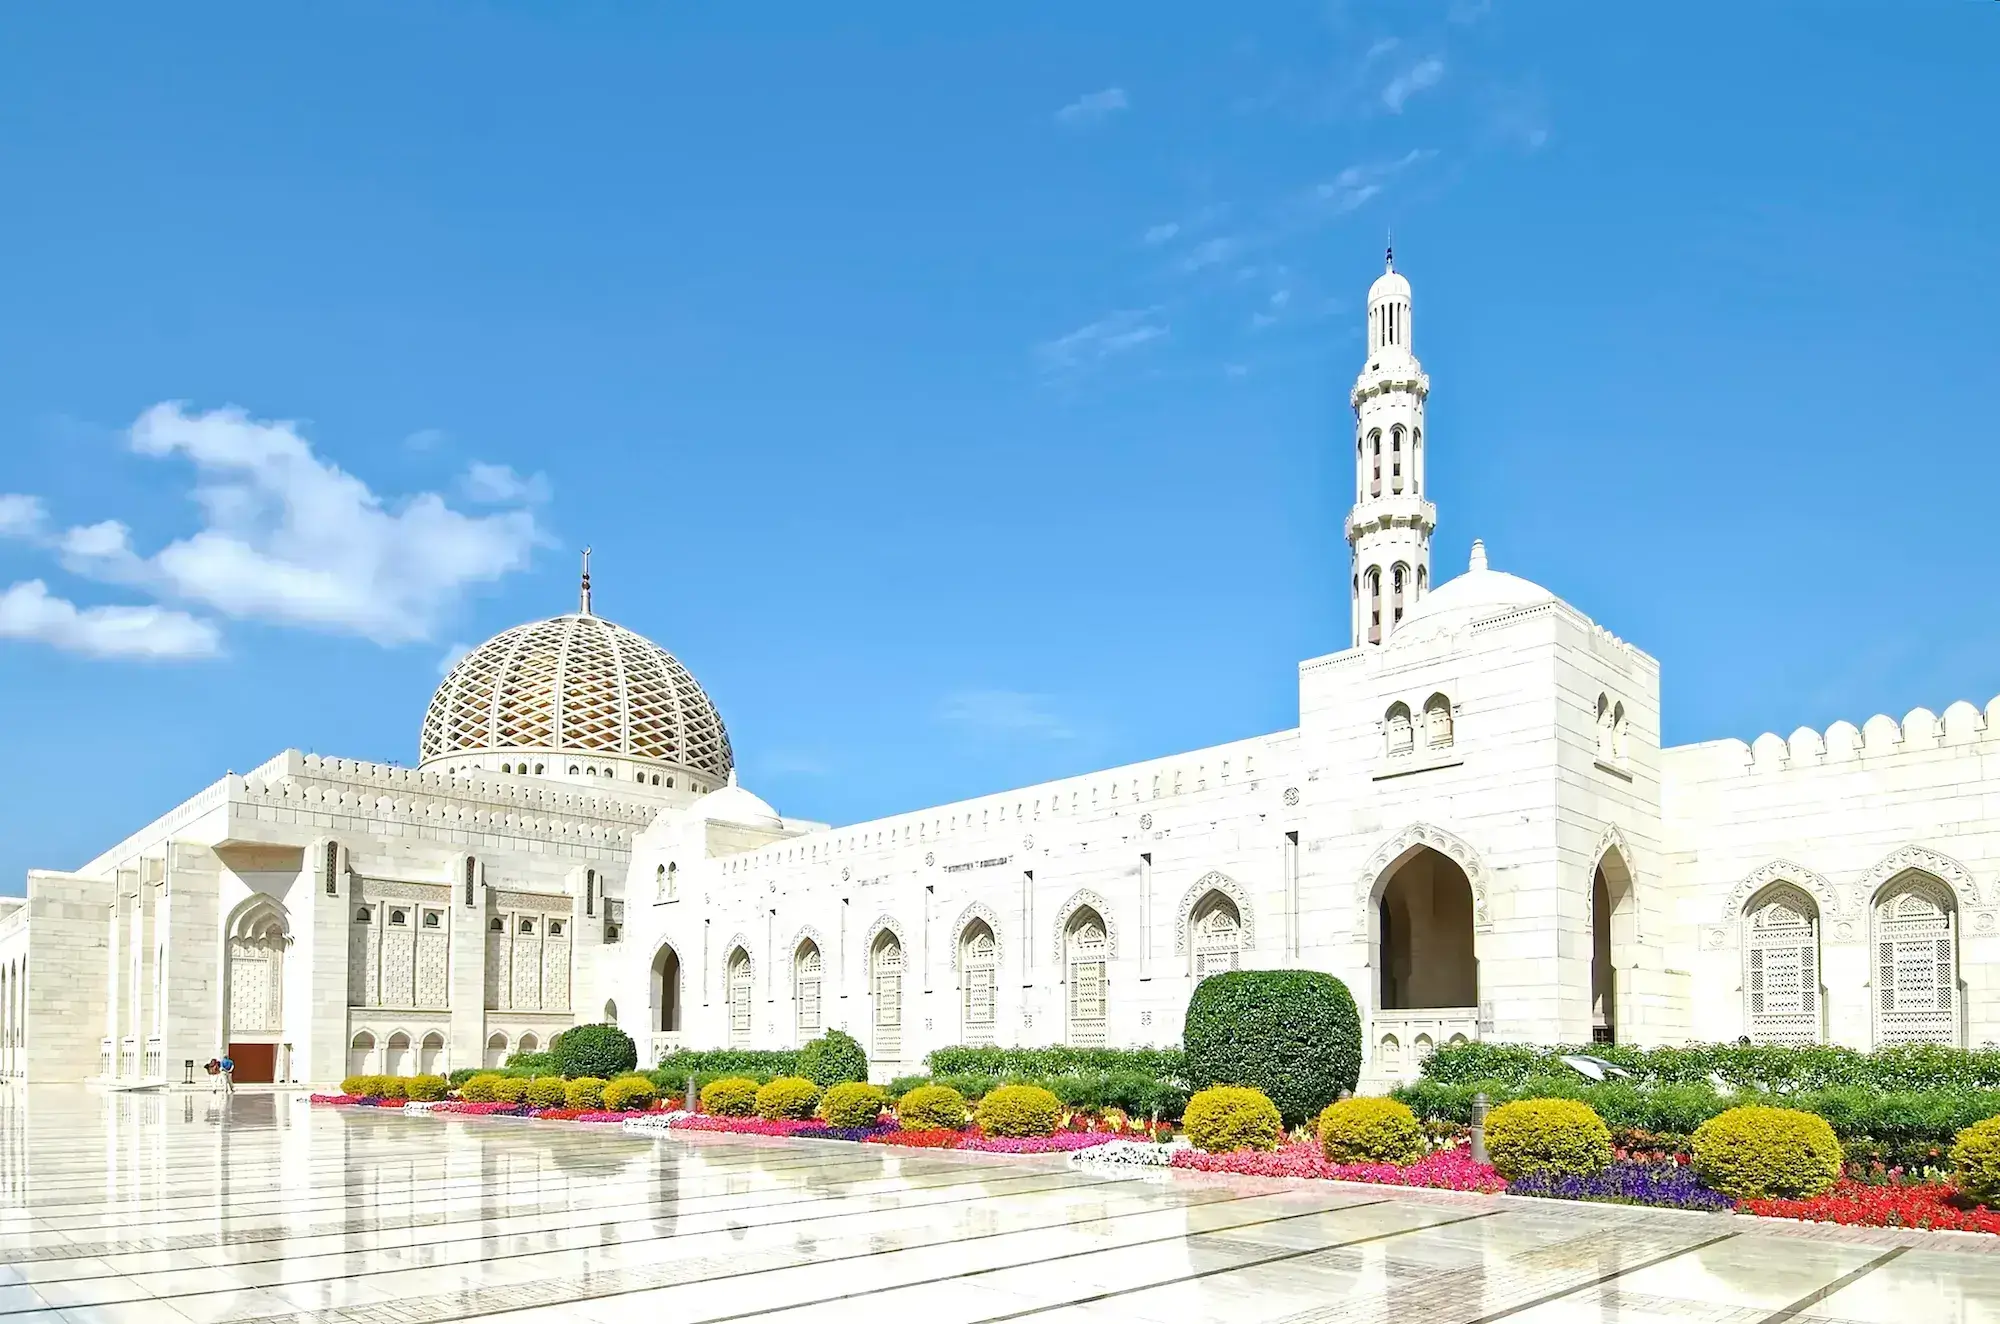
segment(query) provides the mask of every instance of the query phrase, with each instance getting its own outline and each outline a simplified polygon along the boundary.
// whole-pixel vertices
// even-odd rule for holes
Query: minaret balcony
[[[1350,543],[1369,533],[1412,528],[1427,534],[1434,530],[1436,523],[1435,504],[1417,495],[1388,493],[1380,496],[1368,498],[1353,508],[1347,519],[1347,536]]]
[[[1350,404],[1357,409],[1372,398],[1391,393],[1413,393],[1419,401],[1427,398],[1430,386],[1428,375],[1412,360],[1403,362],[1372,366],[1361,373],[1351,391]]]

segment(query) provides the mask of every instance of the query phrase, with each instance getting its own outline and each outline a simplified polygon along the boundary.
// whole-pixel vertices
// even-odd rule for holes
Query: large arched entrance
[[[1630,950],[1636,938],[1633,888],[1630,868],[1619,850],[1614,846],[1603,854],[1594,871],[1591,898],[1591,921],[1592,941],[1590,1017],[1592,1043],[1613,1044],[1619,1042],[1619,980],[1613,952]]]
[[[652,960],[650,972],[650,1012],[649,1025],[653,1039],[651,1060],[656,1062],[667,1053],[678,1049],[682,1024],[681,987],[681,962],[672,944],[663,943]]]
[[[1375,1010],[1372,1043],[1375,1070],[1385,1076],[1402,1076],[1438,1046],[1473,1039],[1477,1035],[1478,975],[1474,936],[1475,906],[1471,883],[1463,869],[1447,855],[1426,845],[1414,847],[1386,870],[1377,888],[1375,908]]]
[[[234,1079],[239,1083],[269,1083],[279,1079],[278,1053],[283,1034],[284,956],[290,938],[284,908],[275,898],[259,893],[239,905],[230,917],[226,950],[227,1021],[223,1038],[235,1066]]]

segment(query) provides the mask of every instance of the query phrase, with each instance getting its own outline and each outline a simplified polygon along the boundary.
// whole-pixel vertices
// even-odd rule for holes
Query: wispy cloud
[[[1395,176],[1435,155],[1434,150],[1414,149],[1391,161],[1350,165],[1331,179],[1315,185],[1311,195],[1319,209],[1337,215],[1353,212],[1381,194]]]
[[[444,444],[449,438],[449,434],[442,429],[432,427],[419,429],[408,434],[404,439],[403,444],[410,449],[422,451],[433,449]]]
[[[441,677],[446,675],[472,651],[473,645],[461,641],[451,644],[437,662],[437,672]]]
[[[940,719],[946,723],[985,737],[1022,740],[1067,741],[1078,735],[1070,722],[1055,711],[1046,695],[1005,690],[980,689],[963,691],[947,696],[940,708]]]
[[[1176,262],[1176,267],[1184,273],[1193,273],[1230,261],[1241,253],[1244,244],[1239,238],[1229,235],[1220,235],[1204,240],[1188,249]]]
[[[1037,346],[1034,353],[1043,373],[1050,376],[1069,375],[1095,367],[1110,359],[1168,335],[1169,327],[1159,316],[1157,307],[1140,310],[1119,310]]]
[[[1443,58],[1432,56],[1417,61],[1394,76],[1383,88],[1381,100],[1391,113],[1400,114],[1409,100],[1417,93],[1435,86],[1442,80],[1445,70]]]
[[[45,505],[37,496],[15,494],[0,494],[0,537],[26,538],[36,536],[43,528],[47,518]]]
[[[461,484],[467,498],[477,503],[490,505],[541,504],[550,498],[550,486],[546,477],[539,473],[525,477],[517,473],[509,466],[475,461],[469,465]]]
[[[181,659],[211,656],[220,651],[220,633],[212,624],[181,611],[152,605],[138,606],[115,605],[80,608],[68,600],[50,594],[44,582],[38,579],[16,583],[0,594],[0,638],[43,643],[68,652],[106,658]]]
[[[1116,86],[1083,95],[1055,112],[1054,120],[1067,127],[1078,128],[1096,125],[1129,108],[1128,97],[1122,88]]]
[[[1142,236],[1143,242],[1150,246],[1156,246],[1171,240],[1181,232],[1181,226],[1175,222],[1164,222],[1149,227]]]

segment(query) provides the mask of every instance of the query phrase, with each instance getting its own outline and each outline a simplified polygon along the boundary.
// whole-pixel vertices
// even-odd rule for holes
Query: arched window
[[[1614,758],[1622,760],[1626,753],[1627,720],[1625,708],[1621,701],[1614,705],[1611,716],[1610,731],[1611,750]]]
[[[894,933],[885,930],[876,939],[870,955],[871,987],[873,1006],[873,1057],[880,1062],[899,1062],[902,1056],[902,985],[904,962],[902,946]]]
[[[1957,1045],[1961,1040],[1957,978],[1956,907],[1949,887],[1927,874],[1906,872],[1879,891],[1874,906],[1876,1045],[1923,1042]]]
[[[1786,882],[1764,888],[1747,904],[1742,920],[1744,1023],[1752,1042],[1788,1045],[1813,1045],[1821,1039],[1821,1010],[1818,907],[1806,892]]]
[[[348,1073],[352,1075],[368,1074],[376,1041],[370,1032],[364,1030],[357,1033],[352,1039],[349,1052]]]
[[[823,975],[823,957],[815,942],[807,940],[800,943],[794,958],[795,1013],[796,1041],[801,1044],[821,1034],[823,1029],[822,997]]]
[[[749,1049],[751,1039],[752,991],[752,968],[749,955],[739,946],[731,954],[728,964],[729,1047],[738,1050]]]
[[[1610,701],[1606,694],[1600,693],[1597,700],[1595,717],[1597,750],[1599,759],[1609,761],[1613,756],[1611,727],[1612,723]]]
[[[1407,704],[1399,701],[1390,706],[1385,716],[1384,726],[1387,752],[1391,756],[1409,753],[1413,747],[1413,732],[1411,712]]]
[[[615,1000],[608,999],[604,1005],[603,1011],[602,1022],[606,1024],[616,1024],[618,1017]]]
[[[1072,916],[1066,930],[1068,1005],[1068,1044],[1081,1047],[1100,1047],[1105,1044],[1108,1018],[1108,993],[1106,973],[1108,954],[1107,929],[1102,917],[1093,909],[1084,906]]]
[[[1404,488],[1404,444],[1405,430],[1400,424],[1391,430],[1391,490],[1400,494]]]
[[[445,1063],[444,1059],[445,1039],[441,1033],[433,1031],[426,1034],[422,1041],[419,1054],[418,1070],[420,1074],[444,1074]]]
[[[1381,434],[1378,430],[1370,433],[1371,462],[1370,495],[1377,496],[1381,495],[1382,465],[1382,441]]]
[[[1399,624],[1403,617],[1408,577],[1408,567],[1400,562],[1392,568],[1392,610],[1391,619],[1392,625]]]
[[[1428,578],[1427,567],[1421,565],[1417,568],[1416,577],[1416,596],[1420,599],[1428,592]]]
[[[667,870],[665,864],[656,867],[656,899],[664,901],[667,897]]]
[[[975,920],[966,926],[960,941],[960,958],[962,977],[962,1038],[967,1045],[984,1046],[994,1044],[997,1013],[997,941],[989,925],[982,920]]]
[[[532,1053],[539,1050],[539,1039],[534,1033],[526,1033],[521,1036],[518,1046],[518,1051],[522,1053]]]
[[[1413,429],[1411,444],[1411,492],[1420,496],[1422,489],[1422,436],[1421,429]]]
[[[1381,571],[1379,567],[1370,567],[1366,573],[1366,583],[1369,607],[1367,639],[1371,643],[1380,644],[1382,637],[1382,596]]]
[[[1424,704],[1424,719],[1426,742],[1433,749],[1449,748],[1454,738],[1454,727],[1450,701],[1441,693],[1435,693]]]
[[[384,1059],[384,1073],[391,1076],[400,1076],[410,1073],[410,1059],[411,1039],[407,1033],[397,1031],[392,1033],[386,1043]]]
[[[1240,969],[1242,934],[1240,915],[1234,902],[1220,891],[1210,891],[1197,903],[1191,917],[1193,972],[1197,980],[1210,974]]]
[[[489,1036],[486,1042],[484,1058],[482,1065],[487,1068],[497,1069],[503,1066],[506,1058],[508,1041],[505,1033],[496,1031]]]

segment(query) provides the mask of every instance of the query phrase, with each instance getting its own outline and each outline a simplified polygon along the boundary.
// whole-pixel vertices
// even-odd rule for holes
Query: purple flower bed
[[[852,1142],[862,1142],[895,1130],[895,1125],[879,1125],[868,1127],[850,1127],[807,1126],[793,1132],[794,1138],[825,1139]]]
[[[1004,1137],[968,1136],[956,1147],[961,1150],[1015,1154],[1032,1154],[1076,1151],[1105,1144],[1119,1137],[1109,1132],[1059,1132],[1050,1136],[1032,1137]]]
[[[1702,1185],[1690,1168],[1674,1163],[1643,1163],[1619,1161],[1592,1177],[1523,1178],[1508,1185],[1507,1193],[1548,1198],[1624,1203],[1718,1212],[1734,1208],[1734,1200]]]

